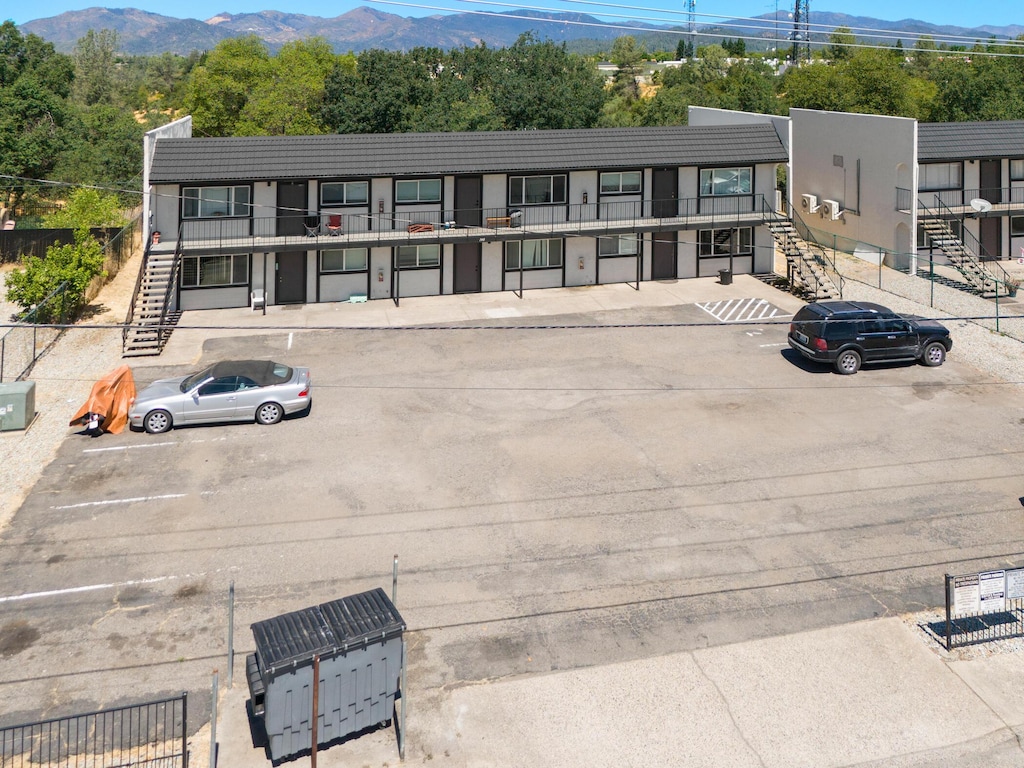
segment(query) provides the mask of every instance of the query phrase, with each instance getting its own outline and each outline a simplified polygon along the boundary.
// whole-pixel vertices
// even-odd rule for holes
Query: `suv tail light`
[[[816,350],[824,352],[828,350],[827,341],[824,339],[819,337],[814,339],[814,346]]]

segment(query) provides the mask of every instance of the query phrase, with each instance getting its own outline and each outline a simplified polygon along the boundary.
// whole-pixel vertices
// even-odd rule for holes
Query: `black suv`
[[[828,301],[809,304],[796,313],[791,324],[788,337],[789,345],[808,359],[832,364],[839,374],[855,374],[863,364],[905,360],[916,360],[928,366],[938,366],[943,363],[952,343],[948,329],[938,322],[910,315],[900,315],[880,305],[866,302]]]

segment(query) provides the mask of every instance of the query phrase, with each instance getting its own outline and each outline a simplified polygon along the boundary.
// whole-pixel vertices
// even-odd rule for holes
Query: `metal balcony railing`
[[[179,238],[183,252],[247,252],[292,249],[326,250],[349,247],[370,247],[453,242],[477,242],[581,236],[595,237],[633,232],[702,228],[715,229],[762,224],[766,207],[763,194],[657,200],[615,201],[581,204],[504,206],[499,208],[443,209],[421,205],[390,213],[340,213],[338,209],[305,214],[184,220],[179,227]],[[178,243],[166,242],[158,246],[170,253]]]

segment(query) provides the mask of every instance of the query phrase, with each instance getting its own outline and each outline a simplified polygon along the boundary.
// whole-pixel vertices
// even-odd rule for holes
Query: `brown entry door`
[[[303,251],[294,253],[280,253],[276,255],[275,270],[275,282],[276,292],[275,299],[277,304],[285,304],[306,303],[306,255]]]
[[[455,178],[455,223],[460,226],[482,226],[482,176],[465,176]]]
[[[652,249],[652,265],[651,280],[673,279],[677,278],[676,255],[677,234],[673,232],[658,232],[653,234]]]
[[[981,259],[997,259],[1002,257],[1002,251],[1001,247],[1002,243],[1001,230],[1002,218],[998,217],[988,217],[979,219],[980,227],[980,241],[982,248]]]
[[[1002,192],[1001,175],[1001,160],[981,160],[979,172],[980,180],[980,196],[984,199],[993,204],[997,204],[1001,203]]]
[[[652,191],[652,216],[662,218],[678,216],[678,168],[657,168],[653,170]]]
[[[462,243],[454,245],[454,294],[481,292],[481,252],[479,243]]]
[[[277,188],[277,211],[276,232],[278,236],[301,235],[305,234],[304,219],[307,212],[307,186],[305,182],[279,182]]]

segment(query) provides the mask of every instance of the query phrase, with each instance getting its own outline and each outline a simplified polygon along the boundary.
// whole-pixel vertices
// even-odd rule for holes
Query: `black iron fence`
[[[45,257],[48,248],[59,243],[65,245],[74,243],[74,229],[32,229],[0,231],[0,263],[17,263],[25,256]],[[109,243],[120,231],[112,228],[91,228],[89,233],[101,243]]]
[[[188,768],[187,737],[187,692],[176,697],[0,729],[0,765],[4,768],[66,767],[83,768],[113,768],[123,766],[150,766],[154,768]]]
[[[944,632],[946,650],[1001,639],[1024,636],[1024,569],[1010,570],[996,570],[971,574],[945,576],[946,616]]]

